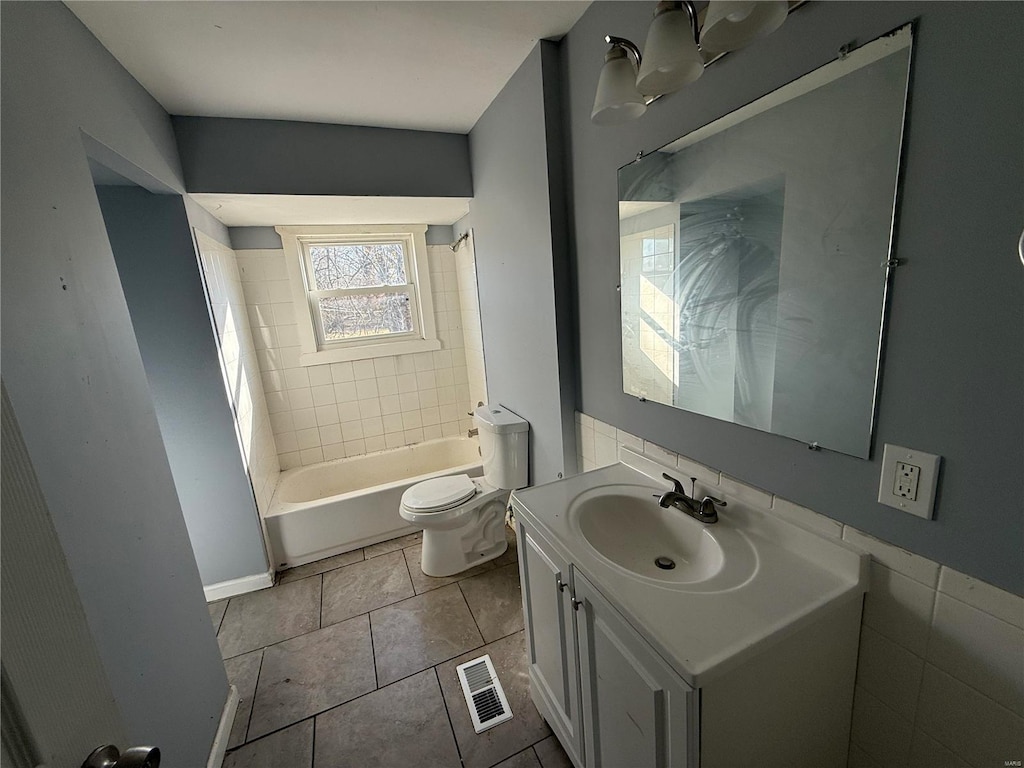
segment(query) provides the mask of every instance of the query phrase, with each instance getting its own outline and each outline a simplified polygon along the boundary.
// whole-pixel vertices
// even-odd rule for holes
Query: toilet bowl
[[[400,514],[403,519],[423,530],[421,568],[424,574],[437,577],[450,576],[500,556],[507,550],[507,542],[504,531],[504,515],[510,491],[490,486],[483,478],[472,478],[463,474],[432,479],[417,484],[406,490],[402,498]]]
[[[527,482],[528,423],[503,407],[481,405],[472,413],[478,430],[484,478],[472,478],[464,474],[433,478],[416,484],[406,490],[402,497],[399,513],[404,520],[423,530],[421,569],[428,576],[450,576],[500,556],[507,548],[504,527],[505,511],[511,490],[525,486]]]

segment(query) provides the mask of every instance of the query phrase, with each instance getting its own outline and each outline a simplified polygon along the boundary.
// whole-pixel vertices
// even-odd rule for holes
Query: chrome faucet
[[[695,498],[695,486],[696,478],[691,478],[691,492],[694,496],[687,496],[681,481],[663,472],[663,477],[673,483],[674,488],[658,496],[659,505],[664,508],[672,507],[684,512],[700,522],[707,524],[712,524],[718,522],[718,516],[716,505],[723,507],[728,506],[725,501],[706,495],[699,503]]]

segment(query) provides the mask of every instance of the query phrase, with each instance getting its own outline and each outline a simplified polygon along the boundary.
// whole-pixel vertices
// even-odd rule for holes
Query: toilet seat
[[[435,478],[423,481],[412,486],[403,493],[401,504],[404,508],[414,513],[421,514],[446,511],[459,506],[476,494],[480,488],[467,474],[460,474]]]

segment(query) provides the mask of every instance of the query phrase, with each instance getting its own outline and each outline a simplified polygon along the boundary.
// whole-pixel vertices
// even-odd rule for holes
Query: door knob
[[[123,753],[114,745],[105,745],[96,749],[86,760],[82,765],[82,768],[159,768],[160,762],[160,750],[155,747],[143,746],[130,748]]]

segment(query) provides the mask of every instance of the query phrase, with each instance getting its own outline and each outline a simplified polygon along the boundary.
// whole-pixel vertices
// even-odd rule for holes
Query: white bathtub
[[[428,478],[461,473],[479,477],[482,471],[477,439],[453,437],[429,441],[410,446],[283,471],[265,519],[277,570],[293,567],[416,531],[399,514],[401,495],[412,485]]]

